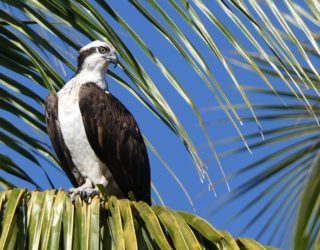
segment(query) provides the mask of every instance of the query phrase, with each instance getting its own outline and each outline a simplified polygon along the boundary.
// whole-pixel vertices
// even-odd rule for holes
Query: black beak
[[[111,63],[115,65],[114,68],[116,68],[118,64],[118,59],[116,55],[110,55],[112,56],[108,56],[107,60],[110,64]]]

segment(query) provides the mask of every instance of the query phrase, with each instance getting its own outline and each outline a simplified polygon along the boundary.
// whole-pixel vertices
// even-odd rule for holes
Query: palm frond
[[[215,229],[203,219],[187,212],[175,211],[166,207],[156,206],[151,207],[144,203],[109,197],[106,203],[96,196],[88,203],[84,202],[77,196],[73,204],[62,190],[47,190],[43,192],[34,191],[29,193],[24,189],[14,189],[0,193],[1,225],[0,248],[5,249],[25,248],[58,249],[134,249],[153,249],[157,248],[164,249],[244,249],[273,249],[264,246],[251,239],[243,238],[235,239],[227,233]]]
[[[20,1],[12,2],[8,1],[7,4],[16,8],[22,13],[31,19],[36,21],[39,26],[43,27],[54,35],[60,41],[73,49],[79,49],[78,41],[76,42],[65,34],[64,27],[68,26],[72,26],[74,31],[91,40],[96,39],[103,38],[112,43],[124,60],[120,64],[125,73],[138,90],[139,99],[144,105],[148,106],[149,110],[162,120],[181,140],[186,147],[192,158],[199,174],[202,179],[207,178],[210,184],[211,182],[203,163],[197,151],[183,126],[175,114],[143,67],[136,59],[110,25],[95,8],[95,7],[86,1],[75,3],[63,3],[58,9],[53,2],[27,3]],[[5,11],[1,10],[3,20],[8,24],[4,27],[1,27],[1,33],[7,40],[8,47],[13,49],[6,49],[1,62],[3,66],[12,71],[28,78],[51,91],[55,91],[62,85],[63,81],[52,64],[51,65],[42,59],[45,54],[49,55],[57,59],[65,66],[74,71],[74,68],[69,60],[47,40],[41,37],[26,23],[21,21]],[[158,67],[163,74],[185,100],[194,112],[212,149],[214,154],[216,154],[211,141],[203,125],[202,119],[195,105],[180,84],[164,65],[159,61],[128,25],[116,16],[114,12],[111,12],[107,4],[100,2],[99,4],[132,35],[134,39],[140,47]],[[30,120],[29,115],[37,115],[43,123],[43,115],[39,115],[35,110],[27,110],[28,121],[31,125],[43,128],[41,132],[45,131],[44,126],[39,124],[34,120]],[[5,84],[11,88],[23,86],[19,90],[20,94],[25,85],[20,83],[16,84],[14,80],[6,79]],[[128,84],[123,85],[128,91],[132,91],[132,87]],[[17,58],[17,63],[7,64],[12,61],[8,58]],[[51,19],[59,21],[59,25],[55,25],[50,22]],[[36,96],[41,104],[43,103],[43,97]],[[32,97],[32,92],[27,91],[25,96]],[[118,82],[122,77],[113,75]],[[76,14],[79,18],[75,20],[71,16]],[[10,112],[19,113],[16,109]],[[9,105],[14,102],[9,99]]]
[[[272,103],[278,95],[288,105],[276,104],[262,104],[252,105],[258,114],[258,119],[263,123],[273,123],[272,129],[264,130],[265,140],[261,141],[258,133],[247,133],[245,137],[253,153],[259,149],[264,150],[263,156],[249,164],[245,164],[228,176],[231,180],[235,178],[246,178],[230,194],[220,200],[221,204],[211,210],[218,212],[217,208],[234,202],[241,197],[250,196],[247,202],[240,207],[227,223],[233,223],[253,209],[255,210],[254,214],[250,213],[252,219],[242,227],[241,234],[245,233],[259,222],[264,224],[261,230],[256,231],[257,240],[270,234],[268,243],[276,244],[278,238],[281,247],[287,246],[282,237],[292,240],[292,245],[298,249],[317,249],[318,223],[317,215],[319,210],[319,203],[316,198],[319,184],[319,176],[314,174],[319,165],[319,107],[320,100],[317,91],[306,90],[307,94],[293,92],[281,89],[276,94],[271,90],[263,89],[249,86],[245,89],[261,95],[269,96]],[[281,69],[281,75],[287,74],[286,81],[296,82],[301,90],[307,87],[318,89],[319,80],[307,57],[302,56],[306,61],[306,66],[301,66],[295,70],[293,64],[285,63],[286,67]],[[283,80],[276,69],[269,64],[270,59],[278,67],[282,66],[276,57],[266,57],[255,54],[251,55],[263,72],[273,77],[278,77]],[[315,40],[310,37],[310,31],[301,27],[302,24],[300,18],[288,1],[284,2],[293,16],[291,20],[305,32],[311,44],[304,44],[304,50],[298,49],[300,53],[310,53],[312,47]],[[281,16],[278,9],[270,0],[267,5],[286,29],[286,34],[278,35],[283,39],[288,39],[294,46],[299,46],[298,42],[289,29]],[[241,146],[224,152],[220,155],[227,156],[245,152],[245,147]],[[267,18],[257,2],[251,1],[257,11],[261,11],[260,18]],[[223,143],[240,142],[240,137],[225,139]],[[250,64],[237,59],[236,64],[252,69]],[[265,25],[271,29],[274,24],[269,23],[265,19]],[[254,121],[253,117],[244,117],[243,121]],[[286,223],[287,227],[280,227],[280,221]],[[273,211],[267,220],[266,211]],[[290,225],[293,230],[289,234],[287,229]],[[260,190],[253,195],[252,190]],[[313,85],[305,84],[311,80]],[[317,54],[315,61],[320,58]],[[306,111],[305,103],[309,107]],[[256,173],[252,176],[248,173]]]

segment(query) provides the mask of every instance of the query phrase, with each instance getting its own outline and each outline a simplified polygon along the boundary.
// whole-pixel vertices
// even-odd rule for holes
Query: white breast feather
[[[70,152],[73,161],[76,167],[83,176],[90,179],[95,184],[102,184],[106,185],[108,182],[107,178],[111,176],[104,163],[97,157],[89,143],[86,134],[79,105],[79,93],[81,85],[74,82],[68,82],[63,89],[58,92],[58,116],[63,137],[65,143]],[[74,79],[71,81],[75,81],[78,79]]]

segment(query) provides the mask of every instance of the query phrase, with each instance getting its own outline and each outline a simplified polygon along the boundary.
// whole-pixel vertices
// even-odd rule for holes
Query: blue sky
[[[190,108],[168,82],[158,69],[154,66],[124,30],[108,16],[105,16],[118,34],[149,74],[184,126],[208,167],[210,175],[216,187],[218,197],[214,196],[213,192],[208,192],[207,183],[202,184],[199,179],[190,157],[179,139],[127,91],[107,76],[110,91],[127,106],[136,118],[143,133],[149,140],[180,179],[190,194],[195,205],[197,214],[203,217],[218,229],[226,230],[235,236],[239,233],[239,229],[252,218],[250,211],[228,227],[224,225],[234,212],[249,200],[250,194],[233,204],[214,214],[209,213],[216,202],[228,191],[225,183],[221,180],[222,176],[217,164],[213,158],[195,116]],[[183,87],[194,101],[199,110],[205,110],[209,107],[218,106],[217,102],[199,77],[175,50],[167,40],[163,38],[143,16],[139,15],[127,1],[114,1],[109,3],[126,21],[144,41],[164,65],[172,72]],[[235,89],[231,79],[219,61],[213,54],[172,9],[163,0],[161,6],[184,32],[197,48],[206,60],[211,71],[233,104],[243,104],[243,100]],[[186,197],[175,181],[154,154],[149,151],[149,155],[152,169],[152,180],[159,191],[166,205],[174,209],[193,211]],[[201,113],[210,135],[214,143],[238,134],[230,122],[212,122],[226,119],[226,115],[220,109],[213,109],[213,111]],[[230,173],[263,155],[265,151],[257,150],[251,155],[247,152],[242,154],[221,159],[223,167],[226,173]],[[222,53],[227,57],[234,57],[234,49],[217,29],[204,18],[201,18]],[[48,183],[45,178],[32,163],[13,153],[6,147],[0,144],[0,151],[13,157],[40,181],[43,188],[48,188]],[[235,74],[240,84],[260,87],[266,87],[261,79],[254,73],[232,65]],[[215,4],[211,3],[214,12],[224,23],[247,50],[252,50],[251,46]],[[69,188],[70,184],[61,173],[39,158],[42,165],[49,170],[50,175],[56,187]],[[252,103],[279,103],[279,100],[269,98],[248,93]],[[242,145],[241,143],[225,144],[220,143],[216,148],[219,153]],[[258,131],[256,124],[252,123],[246,123],[241,128],[244,133]],[[63,71],[56,63],[59,71],[66,81],[72,76],[73,72],[64,67]],[[230,179],[230,186],[232,190],[247,178]],[[16,118],[0,109],[0,115],[15,122]],[[69,50],[70,61],[76,65],[76,51]],[[47,90],[33,85],[41,96],[47,96]],[[254,238],[256,230],[254,227],[243,236]],[[121,68],[109,69],[127,79]],[[23,123],[17,121],[21,129],[35,133]],[[83,45],[90,42],[79,35],[78,43]],[[239,113],[241,117],[250,116],[250,112],[242,109]],[[272,84],[282,89],[281,83],[273,78]],[[274,124],[262,124],[263,129],[272,128]],[[58,48],[60,43],[53,38],[52,42]],[[265,244],[268,234],[259,241]],[[49,143],[48,138],[40,137],[39,139]],[[25,79],[18,79],[29,84],[33,83]],[[149,6],[149,11],[159,17]],[[2,73],[10,73],[4,69],[0,68]],[[158,202],[157,196],[153,195],[154,199]],[[26,184],[18,182],[22,187]],[[269,213],[266,213],[266,222]],[[165,22],[160,22],[166,27]],[[53,60],[49,56],[48,61]],[[264,185],[268,185],[267,181]]]

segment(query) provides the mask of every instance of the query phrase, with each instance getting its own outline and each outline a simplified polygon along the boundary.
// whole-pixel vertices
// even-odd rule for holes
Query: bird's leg
[[[71,201],[74,201],[77,194],[79,194],[81,198],[87,201],[88,201],[90,197],[94,196],[99,194],[99,190],[97,188],[93,188],[93,185],[90,179],[88,178],[86,178],[85,183],[79,187],[75,188],[71,188],[68,190]]]

